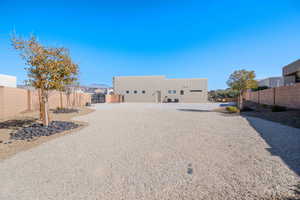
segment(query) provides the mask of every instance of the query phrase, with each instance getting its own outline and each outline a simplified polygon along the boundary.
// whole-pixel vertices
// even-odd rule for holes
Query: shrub
[[[246,106],[245,105],[241,111],[245,112],[249,111],[253,111],[254,110],[250,107]]]
[[[267,86],[260,86],[256,88],[251,89],[253,90],[251,91],[258,91],[268,89],[270,88]]]
[[[239,111],[239,109],[237,107],[233,106],[229,106],[225,108],[227,109],[226,110],[231,113],[238,113]]]
[[[275,105],[273,106],[272,106],[271,110],[272,108],[272,112],[282,112],[287,110],[286,107]]]

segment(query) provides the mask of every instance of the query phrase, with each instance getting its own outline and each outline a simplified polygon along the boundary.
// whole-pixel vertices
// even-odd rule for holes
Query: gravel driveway
[[[221,200],[230,199],[253,199],[290,193],[293,186],[299,181],[300,167],[300,129],[291,128],[275,123],[254,118],[244,118],[240,116],[228,115],[209,111],[219,105],[213,104],[103,104],[95,106],[96,111],[76,119],[89,122],[89,126],[76,133],[64,136],[48,142],[28,151],[19,153],[10,159],[0,161],[0,200],[75,200],[80,199],[84,200],[143,199],[206,199],[217,199]]]

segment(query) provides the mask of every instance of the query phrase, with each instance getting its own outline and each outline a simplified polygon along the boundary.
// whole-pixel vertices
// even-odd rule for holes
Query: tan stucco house
[[[300,59],[297,60],[283,67],[283,69],[284,85],[292,85],[300,82]]]
[[[207,102],[207,84],[208,80],[204,78],[198,78],[176,79],[168,79],[164,76],[118,76],[113,78],[113,83],[114,93],[117,94],[122,95],[124,102],[179,102],[194,103]]]

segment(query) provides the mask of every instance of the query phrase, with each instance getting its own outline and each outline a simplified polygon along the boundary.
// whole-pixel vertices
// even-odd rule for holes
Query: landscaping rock
[[[53,110],[53,113],[59,114],[60,113],[76,113],[80,111],[78,109],[70,108],[60,108],[58,109]]]
[[[53,121],[48,125],[50,126],[43,126],[43,125],[39,123],[35,123],[30,126],[24,128],[17,131],[18,132],[12,133],[10,135],[10,139],[19,140],[24,140],[29,141],[35,137],[45,136],[49,136],[54,134],[79,127],[79,125],[72,122],[60,121]]]

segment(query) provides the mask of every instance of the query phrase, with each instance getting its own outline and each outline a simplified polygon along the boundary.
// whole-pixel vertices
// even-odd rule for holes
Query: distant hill
[[[82,86],[81,87],[91,88],[100,89],[107,89],[112,87],[106,84],[97,84],[95,83],[93,84]]]

